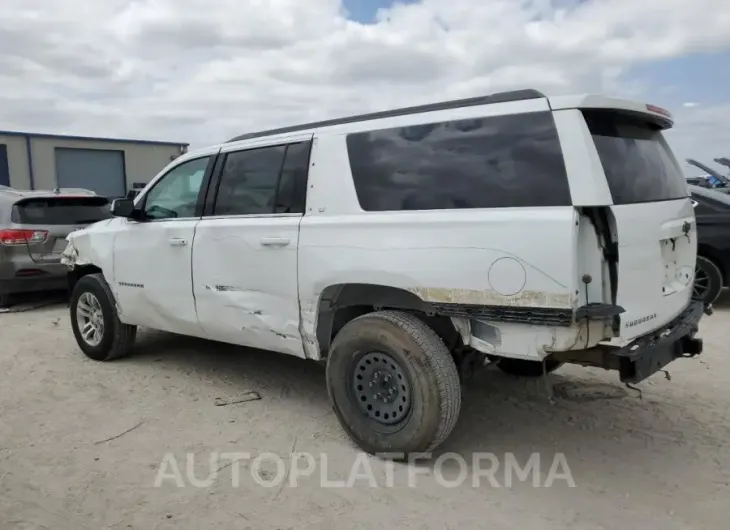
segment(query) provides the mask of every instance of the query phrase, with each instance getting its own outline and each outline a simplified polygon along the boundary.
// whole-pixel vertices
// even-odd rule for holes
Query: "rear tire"
[[[82,351],[91,359],[99,361],[109,361],[127,355],[132,351],[136,335],[136,326],[125,325],[119,320],[115,301],[110,288],[102,274],[98,273],[84,276],[77,282],[73,291],[70,302],[70,313],[72,329],[77,342]]]
[[[11,295],[6,293],[0,293],[0,308],[5,308],[10,307],[11,303]]]
[[[719,267],[711,260],[703,256],[697,256],[697,260],[693,290],[693,299],[703,302],[705,304],[712,304],[719,296],[723,287],[723,276]]]
[[[539,377],[547,373],[551,373],[560,367],[563,363],[553,360],[545,360],[543,369],[543,362],[509,358],[503,358],[496,362],[498,368],[503,372],[510,375],[521,377]]]
[[[461,389],[457,368],[448,350],[435,331],[418,318],[410,314],[396,311],[382,311],[363,315],[347,323],[336,336],[329,353],[326,371],[327,387],[334,410],[343,428],[360,448],[371,454],[379,453],[387,458],[401,460],[411,453],[431,451],[445,440],[456,424],[461,404]]]

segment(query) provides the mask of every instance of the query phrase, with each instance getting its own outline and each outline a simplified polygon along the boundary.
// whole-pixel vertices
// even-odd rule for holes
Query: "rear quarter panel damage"
[[[316,349],[317,313],[322,292],[330,285],[353,283],[390,286],[408,291],[427,302],[472,305],[553,308],[573,308],[577,301],[575,250],[575,210],[571,207],[536,208],[402,212],[354,215],[305,216],[301,225],[299,255],[299,288],[302,316],[302,330],[309,352]],[[552,348],[572,345],[578,338],[580,327],[560,329],[535,326],[534,330],[523,324],[495,324],[501,329],[502,345],[496,345],[496,353],[512,356],[544,356]]]

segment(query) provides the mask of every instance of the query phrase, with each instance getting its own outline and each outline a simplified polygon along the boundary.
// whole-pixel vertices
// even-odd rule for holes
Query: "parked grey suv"
[[[60,263],[61,254],[66,246],[66,236],[73,231],[110,217],[109,200],[90,191],[78,189],[60,189],[53,191],[20,191],[0,185],[0,307],[7,306],[13,294],[67,288],[67,268]]]

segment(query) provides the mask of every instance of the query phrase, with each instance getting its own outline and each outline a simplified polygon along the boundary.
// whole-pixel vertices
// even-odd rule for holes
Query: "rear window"
[[[60,197],[58,198],[39,198],[25,199],[17,203],[13,208],[12,221],[18,224],[43,225],[78,225],[94,223],[111,217],[109,201],[103,197]]]
[[[626,204],[661,201],[688,197],[688,190],[683,173],[672,157],[663,140],[661,131],[648,121],[607,111],[583,111],[584,116],[600,158],[612,196],[614,204]]]
[[[367,211],[423,210],[476,208],[562,206],[571,205],[569,185],[554,121],[550,112],[532,113],[444,122],[351,134],[347,136],[347,148],[356,191],[361,207]]]

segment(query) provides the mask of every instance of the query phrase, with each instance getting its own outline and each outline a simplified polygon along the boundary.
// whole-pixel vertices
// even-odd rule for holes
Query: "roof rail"
[[[536,89],[523,89],[514,91],[502,92],[484,96],[440,102],[376,112],[297,125],[244,134],[230,139],[227,143],[250,139],[311,129],[372,120],[428,112],[466,107],[543,98],[547,96]]]

